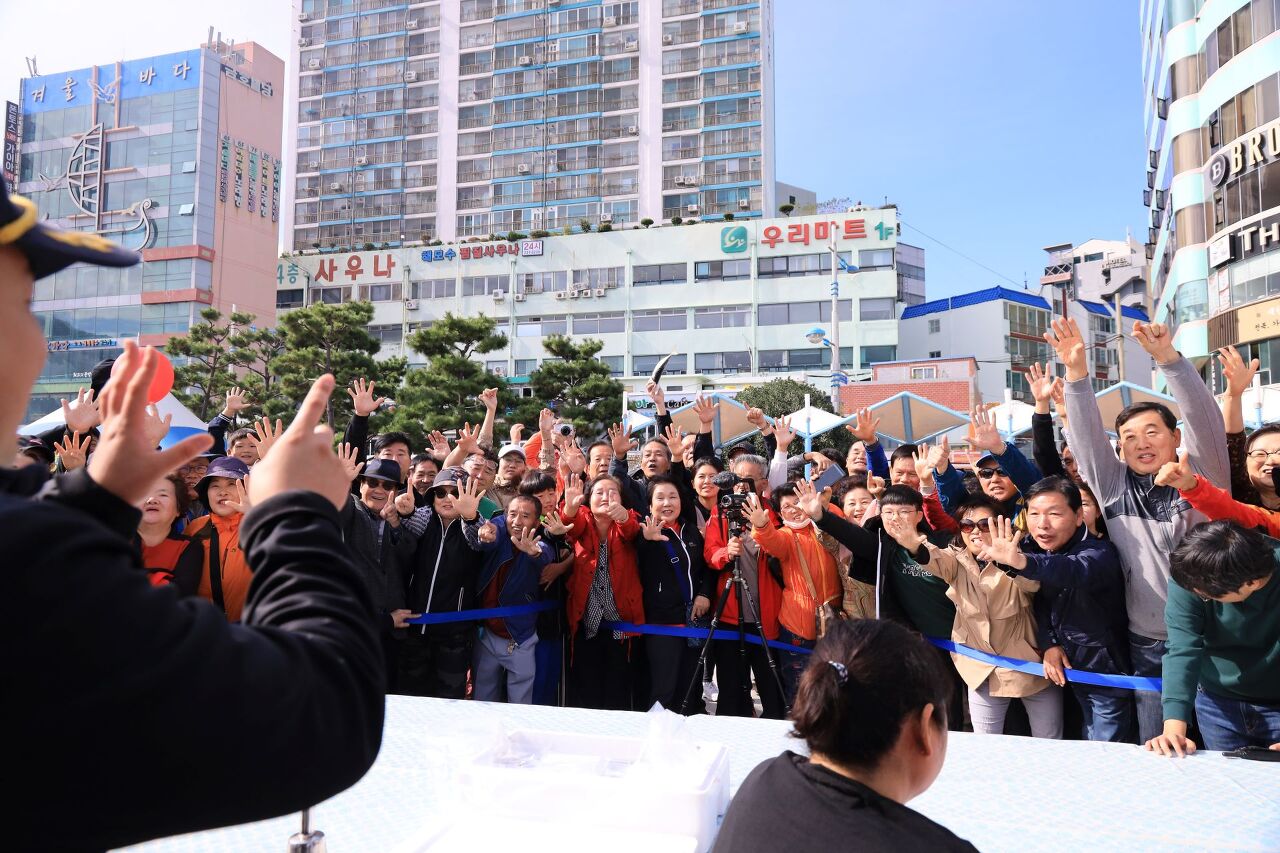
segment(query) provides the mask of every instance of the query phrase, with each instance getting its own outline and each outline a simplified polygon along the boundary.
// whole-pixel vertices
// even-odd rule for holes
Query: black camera
[[[572,423],[564,422],[556,424],[552,429],[553,434],[565,437],[573,437],[575,434],[575,428]]]
[[[746,527],[746,519],[745,508],[747,500],[747,495],[733,492],[722,492],[719,498],[719,504],[722,515],[728,523],[729,537],[740,536]]]

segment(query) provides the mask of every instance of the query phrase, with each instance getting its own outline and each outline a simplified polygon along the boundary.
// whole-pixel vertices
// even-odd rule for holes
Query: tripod
[[[694,689],[700,687],[701,676],[705,669],[709,649],[732,590],[735,594],[739,617],[737,625],[739,661],[743,678],[738,687],[747,699],[746,705],[750,706],[750,672],[743,620],[748,612],[756,614],[756,630],[761,641],[761,646],[780,697],[785,697],[786,693],[773,655],[768,645],[759,612],[738,566],[738,558],[734,557],[728,564],[729,572],[712,617],[709,634],[702,642],[697,663],[681,703],[680,714],[686,714]],[[741,532],[730,529],[731,537]],[[750,610],[744,609],[744,599]]]

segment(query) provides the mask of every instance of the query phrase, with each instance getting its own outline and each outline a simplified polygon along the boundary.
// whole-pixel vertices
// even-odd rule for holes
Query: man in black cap
[[[54,464],[54,452],[39,437],[21,437],[19,441],[19,448],[14,467],[20,468],[35,465],[40,466],[47,470]]]
[[[373,597],[388,673],[388,692],[394,692],[400,647],[406,628],[405,619],[414,614],[405,607],[406,592],[405,567],[412,560],[417,539],[402,528],[400,514],[395,505],[396,492],[400,485],[401,467],[396,460],[375,458],[368,461],[356,480],[360,496],[351,495],[341,513],[343,537],[364,574]]]
[[[254,472],[241,538],[255,574],[243,625],[231,625],[208,603],[149,584],[130,541],[141,515],[134,506],[155,483],[209,446],[204,434],[159,452],[145,437],[146,393],[156,371],[156,353],[126,341],[120,364],[101,401],[103,433],[89,470],[31,480],[25,470],[0,470],[0,542],[9,583],[0,602],[0,670],[6,674],[0,705],[6,771],[23,780],[6,804],[5,846],[15,849],[106,849],[162,836],[285,814],[328,798],[357,781],[374,761],[382,737],[384,672],[369,593],[340,537],[338,515],[348,480],[332,448],[331,431],[318,425],[335,383],[330,374],[317,379],[293,423]],[[48,348],[30,309],[33,280],[78,261],[128,265],[139,258],[91,234],[58,232],[39,220],[33,205],[9,194],[0,180],[0,440],[13,441]]]

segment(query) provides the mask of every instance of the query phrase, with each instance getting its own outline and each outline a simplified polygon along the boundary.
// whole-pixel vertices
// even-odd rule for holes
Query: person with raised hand
[[[54,445],[57,456],[56,463],[62,472],[69,472],[85,466],[88,455],[88,449],[91,439],[90,435],[81,436],[79,432],[71,432],[64,435],[63,439]]]
[[[623,501],[626,508],[641,514],[647,512],[647,491],[650,477],[670,475],[675,456],[665,440],[659,437],[650,439],[640,446],[640,461],[637,470],[629,473],[627,464],[628,452],[636,446],[623,424],[619,423],[609,428],[608,433],[613,449],[613,459],[607,472],[623,485]]]
[[[1063,384],[1062,379],[1053,375],[1047,362],[1043,365],[1033,362],[1029,365],[1028,383],[1035,402],[1032,418],[1033,458],[1036,466],[1044,476],[1071,476],[1064,464],[1065,442],[1060,453],[1054,431],[1054,421],[1049,404],[1061,397]]]
[[[682,627],[696,623],[711,609],[711,599],[715,594],[703,557],[704,540],[695,523],[689,520],[683,506],[685,495],[672,478],[656,477],[650,480],[648,516],[641,525],[641,535],[635,541],[646,623]],[[700,643],[690,644],[685,638],[651,635],[643,638],[649,666],[650,693],[645,706],[657,703],[668,710],[679,711],[684,699],[684,690],[696,676]],[[695,696],[689,712],[698,713],[704,710]]]
[[[271,420],[264,416],[252,424],[255,434],[259,459],[263,458],[275,442],[284,433],[281,419],[276,419],[273,426]]]
[[[1280,510],[1280,500],[1273,471],[1280,468],[1280,423],[1265,424],[1246,435],[1243,413],[1243,395],[1251,386],[1261,364],[1257,358],[1247,363],[1234,347],[1229,346],[1218,351],[1217,355],[1226,386],[1221,400],[1231,471],[1230,492],[1235,500],[1273,510]]]
[[[147,572],[148,580],[155,586],[173,584],[183,596],[196,595],[203,564],[201,549],[190,538],[177,532],[175,522],[186,513],[189,502],[186,482],[177,474],[170,474],[158,480],[139,506],[142,515],[136,531],[143,569]]]
[[[1040,584],[1005,571],[999,563],[1008,553],[997,549],[1002,546],[1017,553],[1021,534],[1008,518],[1000,516],[1001,506],[985,495],[971,497],[956,509],[957,534],[952,544],[942,548],[930,542],[921,532],[897,519],[885,521],[885,530],[924,570],[946,582],[957,609],[949,636],[953,641],[984,653],[1038,662],[1033,600]],[[1027,712],[1033,737],[1061,739],[1063,726],[1063,708],[1060,688],[1050,680],[952,653],[952,662],[968,689],[970,714],[975,733],[1004,734],[1007,711],[1013,699],[1020,699]]]
[[[211,462],[204,476],[196,487],[198,499],[208,508],[210,514],[194,519],[183,532],[198,544],[203,554],[202,567],[198,595],[214,603],[230,621],[240,621],[254,573],[240,544],[240,525],[251,504],[245,482],[250,470],[242,461],[234,457],[221,457]]]
[[[763,552],[779,561],[783,578],[783,588],[779,613],[778,641],[800,649],[810,649],[843,610],[844,589],[838,574],[835,559],[822,544],[812,520],[800,504],[800,499],[815,492],[813,484],[804,480],[775,487],[772,492],[772,502],[783,522],[781,527],[773,526],[769,513],[756,494],[749,495],[747,501],[748,518],[752,526],[751,534]],[[803,651],[779,653],[785,704],[791,705],[808,657]]]
[[[956,522],[943,507],[938,494],[936,472],[948,470],[950,463],[950,450],[948,438],[944,435],[939,443],[931,446],[926,443],[918,446],[913,456],[917,476],[920,482],[920,491],[924,499],[925,520],[931,529],[940,533],[954,534],[959,531]]]
[[[156,355],[126,340],[115,375],[102,396],[103,433],[89,470],[65,475],[86,485],[78,501],[35,501],[0,493],[0,537],[11,559],[13,587],[3,604],[3,664],[8,686],[26,699],[5,704],[6,767],[34,785],[10,796],[9,844],[20,850],[47,846],[49,827],[58,825],[59,845],[80,849],[116,848],[163,836],[282,815],[329,798],[360,779],[377,755],[383,718],[382,673],[367,592],[339,537],[336,510],[345,489],[327,434],[311,435],[333,383],[328,375],[317,382],[294,425],[250,486],[255,507],[243,527],[243,545],[257,573],[242,625],[233,625],[208,604],[147,583],[130,540],[141,514],[135,508],[159,479],[205,450],[212,439],[199,434],[158,452],[141,429]],[[22,375],[45,351],[38,329],[27,335],[28,309],[6,303],[0,309],[0,347],[8,372]],[[16,291],[32,276],[20,250],[0,244],[0,293]],[[25,409],[28,390],[0,396],[0,434],[10,433]],[[68,823],[62,810],[75,801],[81,819]],[[229,698],[254,713],[230,713]]]
[[[340,513],[343,538],[367,581],[377,610],[380,635],[388,677],[387,692],[397,692],[398,658],[407,626],[405,619],[417,615],[406,606],[406,568],[411,563],[416,547],[416,539],[402,529],[400,513],[396,503],[402,468],[392,459],[374,458],[365,463],[357,479],[359,494],[349,496]],[[413,511],[412,496],[409,496],[409,512]]]
[[[505,513],[486,521],[478,512],[478,494],[470,481],[458,500],[466,543],[484,556],[476,583],[479,608],[484,609],[528,605],[540,600],[542,571],[553,561],[554,551],[537,535],[541,504],[531,496],[517,495],[510,500]],[[480,635],[476,642],[473,672],[474,698],[480,701],[504,701],[515,704],[532,704],[536,667],[537,613],[532,612],[485,619],[481,624]]]
[[[228,389],[224,396],[224,405],[221,411],[208,422],[206,428],[213,440],[212,452],[217,456],[228,455],[229,451],[227,444],[227,431],[235,429],[237,415],[249,406],[246,393],[242,388],[237,386]]]
[[[974,466],[982,492],[1000,505],[1002,515],[1016,519],[1023,510],[1022,494],[1042,477],[1039,471],[1012,443],[1007,443],[1001,435],[990,410],[980,406],[972,410],[970,417],[970,445],[983,453]],[[953,466],[937,476],[939,494],[943,507],[951,511],[969,496],[961,475]]]
[[[377,382],[359,376],[345,389],[352,406],[352,417],[343,433],[342,442],[357,449],[358,453],[357,461],[364,462],[369,438],[369,418],[378,411],[388,398],[375,394]]]
[[[614,476],[602,475],[592,480],[584,489],[574,481],[566,482],[561,520],[571,526],[566,536],[574,549],[575,563],[568,582],[568,605],[566,611],[572,643],[567,685],[569,706],[619,710],[635,710],[632,638],[620,630],[607,628],[604,622],[644,623],[643,596],[633,542],[640,532],[638,515],[623,504],[621,483]]]
[[[1158,678],[1167,636],[1164,614],[1169,584],[1169,557],[1171,546],[1205,518],[1173,488],[1156,484],[1153,479],[1165,463],[1177,460],[1180,444],[1191,469],[1219,488],[1229,487],[1230,471],[1222,413],[1199,373],[1173,346],[1171,333],[1164,324],[1135,322],[1132,334],[1159,367],[1181,412],[1182,429],[1171,409],[1157,402],[1141,402],[1127,407],[1117,415],[1114,427],[1119,437],[1120,459],[1116,455],[1102,423],[1092,385],[1084,337],[1073,320],[1057,319],[1045,336],[1066,368],[1064,397],[1070,422],[1071,445],[1082,477],[1098,499],[1107,522],[1107,532],[1119,551],[1126,581],[1126,601],[1131,659],[1136,675]],[[1136,691],[1139,737],[1145,742],[1162,731],[1159,693]]]
[[[877,433],[880,420],[867,406],[856,411],[854,423],[845,427],[857,440],[851,445],[846,457],[846,474],[860,473],[878,476],[886,480],[890,479],[890,467]]]
[[[1082,490],[1068,479],[1057,475],[1043,480],[1027,492],[1027,537],[1013,529],[1008,519],[1001,519],[987,546],[987,556],[1040,587],[1035,600],[1036,647],[1042,650],[1046,678],[1060,686],[1068,685],[1066,671],[1074,668],[1103,674],[1124,675],[1131,673],[1124,592],[1124,579],[1115,545],[1089,535],[1084,520]],[[1082,736],[1092,741],[1132,742],[1133,706],[1131,692],[1123,688],[1068,682],[1083,714]]]

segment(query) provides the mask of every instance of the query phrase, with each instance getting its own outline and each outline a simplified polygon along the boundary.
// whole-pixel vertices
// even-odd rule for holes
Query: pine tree
[[[280,319],[279,330],[284,340],[284,351],[272,359],[271,367],[274,372],[278,393],[267,400],[265,408],[268,415],[289,420],[315,379],[326,373],[334,374],[338,390],[331,396],[326,415],[329,426],[346,421],[351,415],[350,399],[341,389],[358,376],[374,380],[383,388],[394,388],[404,370],[404,359],[391,359],[379,364],[374,358],[381,344],[368,333],[367,327],[373,316],[373,304],[367,301],[335,304],[318,303],[283,314]]]
[[[172,394],[202,420],[207,420],[217,412],[226,391],[237,384],[238,380],[232,369],[234,365],[230,355],[230,340],[236,333],[236,327],[251,325],[255,315],[233,311],[228,322],[224,322],[222,313],[210,307],[200,310],[201,321],[192,326],[185,337],[173,337],[165,346],[165,352],[175,360],[175,378]]]
[[[543,347],[553,359],[546,360],[528,377],[534,397],[519,413],[524,424],[536,424],[538,410],[552,402],[561,420],[572,421],[580,435],[593,435],[601,433],[620,418],[623,384],[612,378],[609,366],[597,358],[604,342],[588,338],[579,343],[564,335],[552,335],[543,340]]]
[[[809,394],[811,406],[829,412],[833,411],[828,393],[813,385],[791,379],[779,378],[762,384],[752,386],[739,392],[736,397],[737,401],[747,406],[760,408],[767,416],[774,418],[803,409],[805,395]],[[816,437],[812,444],[814,450],[822,451],[831,450],[839,454],[840,459],[844,458],[853,439],[847,430],[838,428]],[[753,440],[759,452],[763,451],[763,441],[757,435]]]

